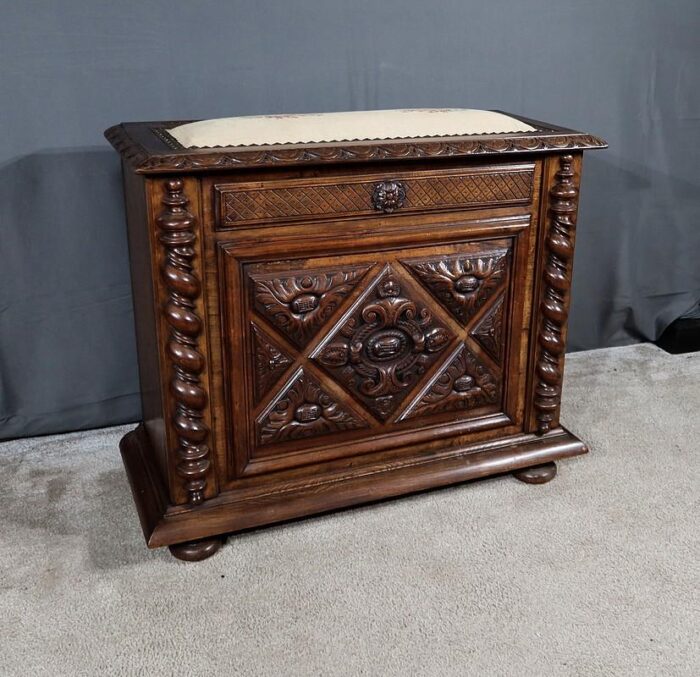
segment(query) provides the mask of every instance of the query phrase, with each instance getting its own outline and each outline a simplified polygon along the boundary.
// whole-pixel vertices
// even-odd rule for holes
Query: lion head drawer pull
[[[373,206],[375,210],[390,213],[396,211],[404,205],[406,194],[406,187],[402,182],[398,181],[388,180],[376,184],[373,191],[372,200]]]

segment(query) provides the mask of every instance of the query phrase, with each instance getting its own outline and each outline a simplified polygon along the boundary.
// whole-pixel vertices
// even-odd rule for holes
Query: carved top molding
[[[566,152],[607,147],[607,142],[595,136],[509,114],[537,128],[535,132],[477,135],[462,137],[432,137],[409,140],[392,140],[305,144],[285,144],[262,146],[185,149],[166,131],[187,121],[123,123],[110,128],[105,132],[105,137],[137,173],[150,174],[173,172],[196,172],[200,171],[300,165],[467,156],[494,156],[546,152]]]

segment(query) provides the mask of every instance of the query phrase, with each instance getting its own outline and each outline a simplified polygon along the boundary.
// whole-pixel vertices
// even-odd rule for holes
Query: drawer
[[[370,215],[457,210],[474,207],[520,204],[532,202],[535,171],[534,163],[521,163],[457,169],[413,172],[359,175],[348,177],[315,178],[218,184],[214,186],[217,229],[263,226],[284,222],[361,217]]]

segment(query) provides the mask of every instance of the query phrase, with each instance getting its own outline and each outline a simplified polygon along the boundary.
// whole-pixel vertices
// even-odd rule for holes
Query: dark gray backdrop
[[[476,107],[508,110],[601,135],[610,142],[610,150],[589,153],[585,159],[570,336],[572,350],[650,340],[700,298],[700,162],[700,3],[696,0],[479,0],[279,0],[235,1],[121,0],[0,0],[0,173],[1,277],[0,282],[0,436],[6,437],[98,426],[138,419],[139,403],[126,242],[118,160],[101,136],[105,127],[121,121],[404,107]]]

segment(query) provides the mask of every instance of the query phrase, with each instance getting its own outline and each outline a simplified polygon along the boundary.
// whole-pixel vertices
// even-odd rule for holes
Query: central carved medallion
[[[411,342],[410,336],[404,331],[395,329],[383,329],[375,332],[368,337],[366,351],[368,359],[373,360],[383,361],[396,359],[400,355],[410,350]]]
[[[453,334],[435,319],[427,307],[410,298],[408,287],[400,281],[388,265],[375,282],[356,303],[352,311],[343,324],[334,330],[312,357],[319,362],[367,405],[378,418],[385,421],[399,406],[417,380],[453,339]]]
[[[292,300],[291,307],[294,312],[300,315],[311,311],[318,307],[319,303],[319,298],[317,295],[309,293],[310,294],[301,294]],[[304,283],[309,285],[313,284],[309,278],[304,278],[301,282],[303,289]]]

